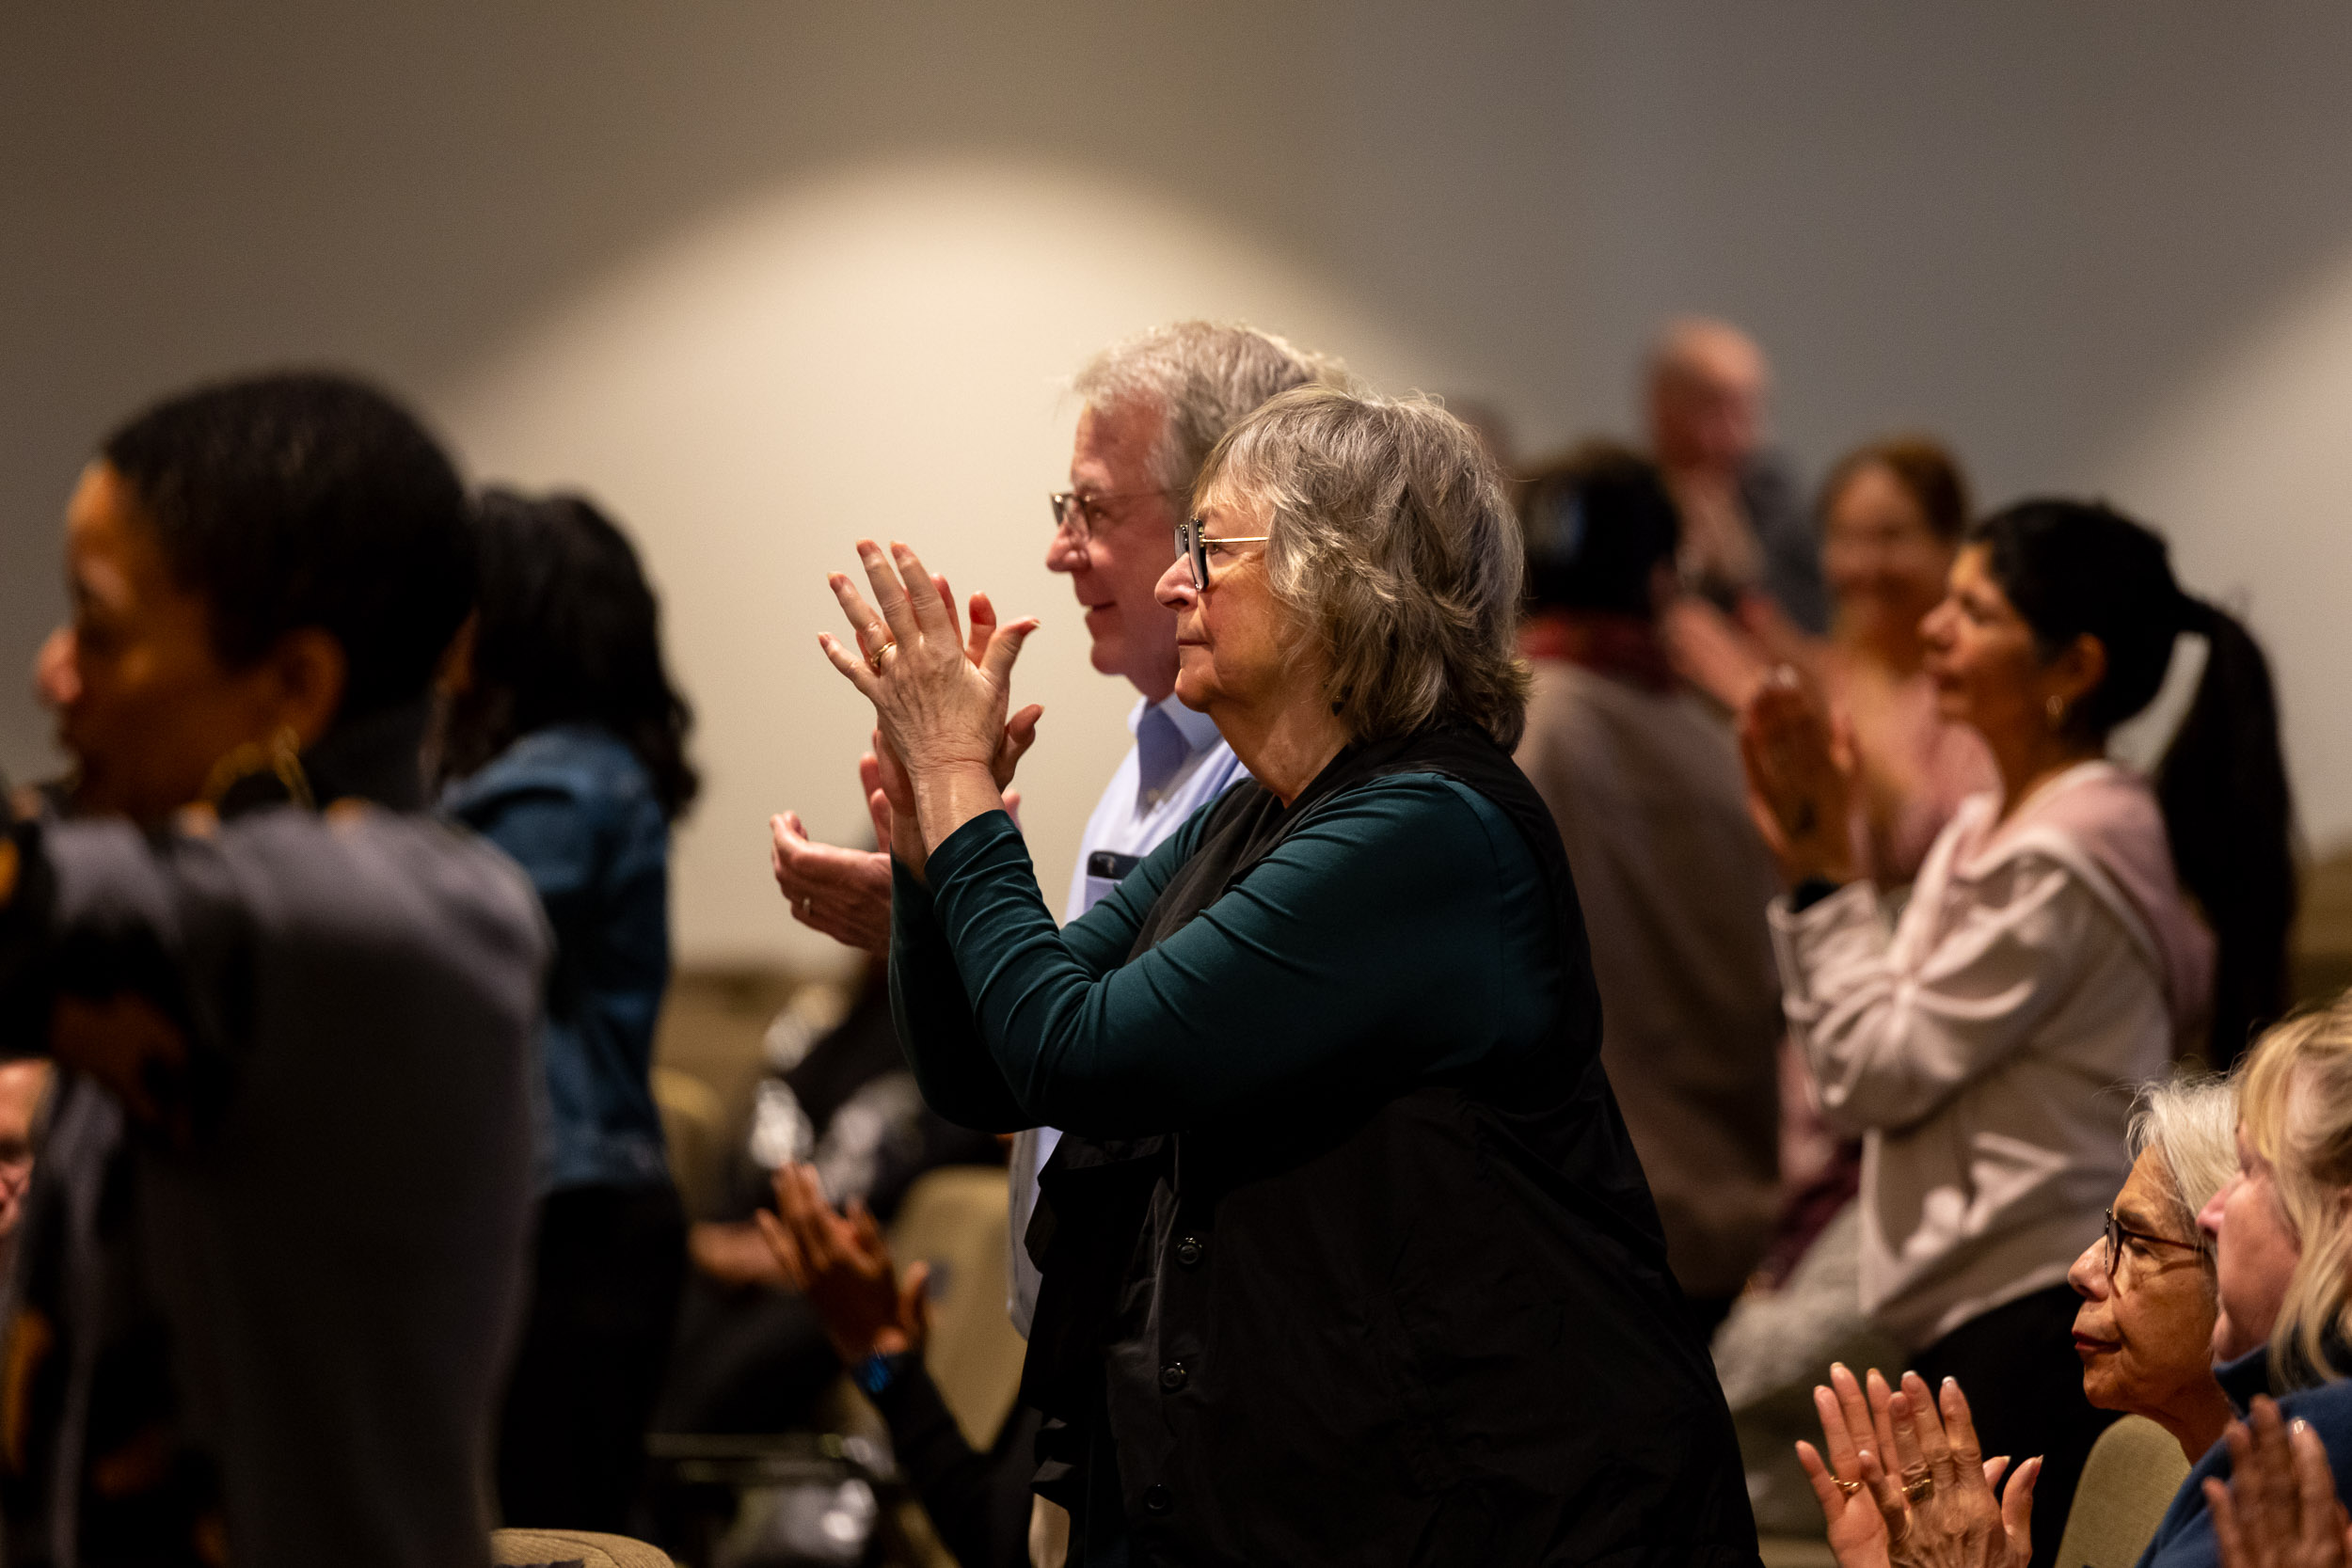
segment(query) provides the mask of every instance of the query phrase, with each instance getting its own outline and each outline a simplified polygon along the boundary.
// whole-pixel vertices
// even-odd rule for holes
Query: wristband
[[[853,1382],[869,1397],[878,1397],[887,1391],[900,1377],[913,1357],[913,1352],[888,1353],[876,1352],[868,1354],[852,1369],[850,1374]]]

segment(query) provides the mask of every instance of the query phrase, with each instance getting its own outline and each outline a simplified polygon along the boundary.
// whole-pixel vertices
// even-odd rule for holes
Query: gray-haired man
[[[1051,497],[1055,526],[1045,563],[1069,577],[1085,614],[1094,669],[1127,679],[1141,695],[1129,721],[1136,739],[1089,817],[1064,917],[1073,920],[1106,893],[1153,847],[1242,775],[1239,765],[1207,717],[1184,708],[1173,694],[1177,667],[1174,615],[1155,596],[1156,582],[1173,559],[1173,532],[1202,461],[1220,437],[1264,401],[1299,384],[1343,379],[1339,364],[1251,327],[1194,321],[1154,328],[1103,351],[1073,380],[1082,402],[1067,490]],[[775,877],[799,920],[843,942],[879,951],[888,943],[890,874],[887,855],[818,844],[806,837],[796,816],[787,812],[772,822]],[[1036,1177],[1059,1133],[1042,1129],[1020,1135],[1012,1156],[1012,1320],[1026,1336],[1040,1282],[1022,1240],[1036,1196]]]

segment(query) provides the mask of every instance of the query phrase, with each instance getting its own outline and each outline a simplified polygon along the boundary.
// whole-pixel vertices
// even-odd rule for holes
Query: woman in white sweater
[[[1770,680],[1743,716],[1742,747],[1754,796],[1793,891],[1771,909],[1788,1025],[1810,1063],[1832,1127],[1864,1136],[1862,1306],[1908,1350],[1931,1385],[1955,1375],[1970,1392],[1987,1453],[2046,1453],[2036,1513],[2063,1520],[2083,1457],[2106,1418],[2083,1400],[2066,1267],[2102,1228],[2105,1206],[2126,1174],[2124,1085],[2161,1075],[2179,1053],[2212,1050],[2217,1026],[2242,1039],[2251,1006],[2279,1005],[2292,883],[2285,788],[2267,666],[2242,626],[2178,589],[2161,538],[2104,506],[2050,499],[2019,503],[1971,529],[1942,602],[1922,625],[1942,714],[1977,729],[1996,759],[2002,788],[1968,800],[1937,838],[1900,913],[1889,912],[1851,863],[1848,748],[1793,676]],[[2207,644],[2200,689],[2153,786],[2105,757],[2108,732],[2153,701],[2183,632]],[[2240,978],[2224,1024],[2215,1007],[2216,937],[2222,974]]]

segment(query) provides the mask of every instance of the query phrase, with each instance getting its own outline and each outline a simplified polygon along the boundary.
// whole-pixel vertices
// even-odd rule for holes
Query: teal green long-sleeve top
[[[1474,789],[1433,773],[1381,777],[1316,803],[1311,817],[1198,916],[1131,963],[1126,960],[1149,909],[1198,844],[1207,807],[1165,842],[1116,890],[1067,927],[1057,927],[1041,897],[1024,841],[1005,813],[989,813],[961,826],[930,855],[927,885],[897,868],[891,983],[900,1037],[927,1101],[947,1120],[997,1132],[1047,1124],[1098,1139],[1182,1131],[1370,1089],[1400,1092],[1483,1063],[1520,1058],[1549,1043],[1560,992],[1558,933],[1535,859],[1509,819]]]

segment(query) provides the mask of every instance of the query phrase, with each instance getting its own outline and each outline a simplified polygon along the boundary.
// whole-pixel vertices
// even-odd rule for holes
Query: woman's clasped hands
[[[872,540],[861,540],[857,549],[875,600],[871,606],[847,574],[834,573],[827,579],[853,631],[853,648],[822,632],[818,641],[830,660],[875,706],[877,782],[890,810],[889,850],[920,878],[930,851],[967,820],[1006,806],[1003,792],[1021,755],[1032,741],[1041,708],[1033,704],[1008,718],[1010,673],[1023,643],[1039,624],[1033,616],[999,626],[985,594],[972,596],[970,637],[962,631],[946,579],[930,575],[910,546],[894,542],[887,554]]]
[[[1827,1454],[1802,1441],[1796,1449],[1828,1519],[1828,1540],[1841,1568],[2021,1568],[2030,1558],[2031,1500],[2042,1460],[2032,1458],[2018,1467],[2004,1496],[1997,1489],[2010,1459],[1982,1459],[1964,1394],[1947,1378],[1937,1401],[1918,1374],[1905,1373],[1899,1389],[1891,1387],[1875,1369],[1868,1373],[1868,1394],[1843,1365],[1832,1368],[1832,1385],[1814,1390]],[[1892,1454],[1892,1472],[1882,1456]]]

